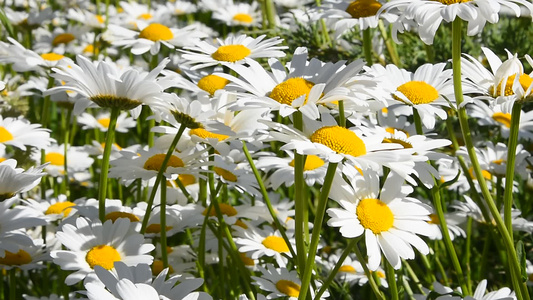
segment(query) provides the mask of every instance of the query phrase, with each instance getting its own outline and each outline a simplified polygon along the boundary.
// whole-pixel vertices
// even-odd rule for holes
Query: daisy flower
[[[50,189],[46,194],[47,197],[44,199],[35,200],[31,199],[23,199],[22,201],[26,206],[35,210],[49,223],[64,219],[69,216],[74,215],[77,209],[76,205],[82,205],[85,201],[78,199],[73,202],[68,200],[67,196],[63,194],[58,195],[57,197],[53,197]]]
[[[156,20],[161,23],[169,23],[169,15],[167,10],[166,12],[165,6],[155,3],[149,7],[148,5],[141,3],[134,2],[120,1],[119,5],[122,10],[119,15],[119,23],[131,29],[138,29],[138,22],[148,23],[152,23]]]
[[[162,91],[166,88],[159,85],[156,78],[169,61],[165,59],[155,68],[150,73],[142,72],[132,68],[119,69],[116,64],[102,61],[93,63],[83,56],[77,55],[77,64],[55,68],[53,76],[58,79],[67,82],[63,85],[52,88],[45,92],[46,95],[69,90],[77,92],[85,98],[77,100],[74,107],[74,113],[79,114],[93,103],[101,107],[117,108],[125,110],[132,110],[132,116],[137,117],[140,112],[139,106],[143,104],[148,105],[152,108],[161,102],[163,98],[168,97]]]
[[[490,71],[485,68],[478,60],[467,54],[463,54],[462,63],[462,72],[467,79],[465,83],[466,87],[471,85],[477,95],[472,98],[475,99],[487,100],[492,104],[501,104],[512,101],[524,99],[531,94],[533,79],[530,74],[524,73],[524,68],[517,56],[517,54],[513,55],[507,51],[508,59],[502,62],[499,57],[487,48],[483,47],[481,48],[490,67]],[[533,64],[529,55],[526,55],[529,65]]]
[[[488,165],[489,172],[496,176],[505,177],[507,165],[507,157],[508,153],[506,144],[502,143],[493,144],[492,142],[488,141],[483,144],[483,147],[476,147],[478,158],[481,165]],[[529,152],[525,150],[523,144],[518,144],[516,150],[516,157],[514,173],[520,175],[522,179],[526,179],[528,175],[527,166],[528,165],[527,158],[531,157]],[[466,156],[466,152],[462,155]]]
[[[510,8],[518,18],[521,14],[521,6],[525,7],[529,12],[530,16],[533,16],[533,6],[530,2],[523,0],[474,0],[470,1],[454,0],[440,0],[436,1],[430,0],[395,0],[387,3],[380,8],[378,15],[384,12],[391,12],[400,15],[400,22],[414,20],[418,26],[418,32],[422,41],[427,44],[432,44],[436,32],[440,25],[444,21],[448,23],[453,21],[458,17],[468,23],[467,34],[473,36],[481,32],[487,22],[492,23],[497,23],[499,19],[499,12],[504,7]],[[399,24],[393,29],[403,31],[403,24]]]
[[[103,132],[107,132],[109,126],[110,120],[110,112],[99,112],[96,117],[88,113],[83,113],[77,117],[77,122],[83,125],[82,130],[92,129],[98,129]],[[119,113],[116,123],[116,132],[128,132],[128,129],[135,127],[137,125],[136,121],[132,118],[127,116],[129,115],[125,112]]]
[[[414,163],[411,154],[411,149],[405,149],[400,144],[392,143],[383,143],[385,136],[377,134],[366,136],[354,129],[350,129],[338,126],[334,118],[328,114],[322,114],[322,121],[310,120],[304,117],[304,131],[302,132],[282,124],[270,122],[263,122],[274,130],[270,132],[270,136],[274,139],[285,143],[279,150],[296,150],[299,154],[306,155],[317,155],[323,158],[327,161],[336,163],[345,160],[345,159],[363,171],[370,169],[377,171],[382,169],[382,166],[387,166],[392,170],[403,176],[413,172]]]
[[[239,251],[243,253],[248,253],[251,259],[257,259],[263,257],[274,257],[278,266],[286,266],[288,261],[287,257],[292,257],[289,248],[290,247],[295,248],[294,239],[290,235],[291,231],[287,231],[289,242],[293,245],[289,246],[287,244],[277,229],[275,230],[269,227],[262,229],[254,227],[250,227],[246,229],[242,229],[241,227],[234,227],[237,231],[238,237],[235,238],[235,243],[240,246]]]
[[[266,173],[271,173],[265,183],[273,189],[276,189],[283,185],[287,187],[293,186],[294,182],[294,169],[295,163],[293,158],[294,154],[290,151],[285,151],[289,157],[263,156],[259,157],[256,166],[258,169],[262,169]],[[317,155],[307,155],[305,162],[303,175],[307,186],[313,186],[317,183],[322,184],[326,174],[327,166],[326,162]]]
[[[382,251],[387,260],[395,269],[399,269],[401,265],[401,259],[415,259],[415,253],[412,246],[416,248],[423,254],[429,254],[429,249],[427,245],[417,234],[428,235],[432,233],[431,227],[427,222],[430,218],[431,209],[416,199],[408,196],[414,190],[410,187],[403,184],[403,179],[391,172],[380,192],[379,183],[379,177],[368,175],[347,183],[339,174],[335,177],[329,197],[338,202],[341,208],[331,208],[327,210],[329,216],[328,225],[334,227],[339,227],[341,235],[350,239],[364,234],[367,251],[369,269],[376,271],[380,263]]]
[[[413,295],[416,300],[436,299],[465,300],[511,300],[516,299],[515,294],[510,289],[506,287],[487,293],[487,280],[483,279],[477,286],[472,296],[467,296],[463,298],[461,290],[455,291],[451,288],[443,285],[438,282],[434,282],[432,291],[427,291],[426,295]]]
[[[103,29],[105,26],[105,16],[101,15],[95,14],[85,9],[77,8],[72,8],[67,11],[66,18],[72,20],[79,22],[79,23],[94,29]]]
[[[14,197],[16,194],[26,192],[32,189],[39,184],[41,179],[46,173],[41,172],[45,166],[44,164],[36,168],[32,167],[26,171],[20,168],[16,168],[17,161],[13,159],[8,159],[0,162],[0,201]]]
[[[266,36],[262,35],[255,38],[245,35],[234,36],[232,35],[223,40],[217,38],[215,43],[209,43],[205,41],[200,41],[196,43],[194,47],[183,47],[187,50],[182,50],[183,54],[182,57],[186,60],[188,64],[195,64],[191,69],[197,69],[222,64],[227,66],[229,65],[246,63],[251,60],[259,58],[284,57],[285,53],[281,50],[288,48],[285,46],[279,46],[283,40],[278,37],[264,40]]]
[[[467,110],[471,118],[475,118],[480,126],[494,126],[498,128],[503,138],[508,138],[510,132],[512,107],[514,102],[512,101],[507,102],[490,106],[481,101],[476,101],[468,106]],[[520,114],[519,128],[518,137],[524,139],[529,140],[533,140],[533,111],[526,112],[522,111]]]
[[[444,70],[446,63],[433,64],[425,64],[419,67],[414,73],[401,69],[396,66],[391,64],[384,67],[378,64],[374,65],[369,73],[375,76],[378,82],[378,86],[388,92],[390,96],[386,99],[389,105],[407,105],[418,111],[423,125],[428,129],[433,129],[436,121],[435,115],[444,120],[448,117],[445,108],[447,108],[455,102],[453,87],[451,80],[452,70]]]
[[[336,277],[339,282],[344,283],[349,283],[350,285],[357,284],[361,286],[366,284],[369,280],[364,271],[364,269],[360,262],[353,256],[356,256],[352,254],[347,256],[344,261],[342,265],[339,269]],[[338,262],[340,255],[340,251],[339,253],[331,254],[325,263],[328,271],[332,270]],[[379,279],[379,284],[384,287],[388,288],[388,284],[386,279],[385,272],[381,267],[374,271]]]
[[[261,272],[262,277],[250,276],[256,281],[252,283],[256,285],[263,291],[268,292],[267,299],[273,299],[289,297],[288,300],[297,300],[299,296],[301,286],[301,282],[296,271],[294,270],[290,271],[285,268],[275,268],[275,266],[271,264],[267,264],[265,268],[258,266],[258,268]],[[326,291],[319,299],[325,299],[329,297],[329,293]],[[315,282],[318,290],[321,286],[319,282]],[[310,295],[314,295],[313,290]]]
[[[140,178],[144,180],[148,180],[155,177],[161,168],[164,159],[168,150],[155,147],[153,147],[148,150],[140,149],[137,152],[121,151],[122,156],[110,162],[111,166],[109,174],[109,178],[121,178],[127,180]],[[198,158],[204,155],[205,151],[199,151],[193,152],[193,149],[189,149],[181,152],[174,151],[168,162],[165,174],[171,179],[175,179],[179,174],[195,174],[200,171],[200,167],[206,164]]]
[[[215,75],[228,79],[236,86],[248,93],[237,93],[237,100],[234,104],[230,104],[231,109],[240,110],[261,107],[279,111],[281,116],[285,117],[299,110],[311,119],[315,119],[319,117],[318,103],[327,103],[342,100],[349,100],[356,103],[361,102],[352,94],[348,84],[362,69],[365,63],[361,60],[357,60],[347,65],[343,61],[335,63],[325,63],[315,59],[308,60],[307,48],[300,47],[295,50],[292,60],[285,66],[279,61],[275,59],[269,60],[271,72],[267,72],[258,62],[250,61],[248,67],[241,65],[227,65],[234,71],[242,77],[242,79],[224,73],[215,73]]]
[[[180,16],[188,14],[192,14],[198,11],[198,10],[197,6],[193,3],[186,1],[181,0],[177,0],[172,2],[168,2],[165,4],[167,9],[172,15],[176,16]]]
[[[52,52],[60,54],[71,53],[75,53],[75,45],[79,43],[79,40],[86,31],[86,29],[78,25],[73,26],[69,25],[66,29],[59,27],[54,27],[54,29],[51,33],[48,29],[41,28],[35,29],[36,42],[33,47],[40,53],[47,53]]]
[[[185,299],[210,300],[213,298],[204,292],[195,292],[203,283],[203,279],[194,278],[190,279],[182,276],[173,276],[167,279],[168,268],[162,271],[157,277],[153,278],[150,268],[147,264],[139,264],[136,266],[130,266],[123,262],[117,261],[114,265],[114,273],[100,266],[95,266],[95,271],[97,276],[97,280],[85,283],[85,287],[87,290],[87,295],[90,300],[111,299],[145,299],[149,300],[170,299],[180,300]]]
[[[361,30],[365,30],[368,28],[376,28],[380,19],[385,19],[388,23],[392,23],[398,19],[396,15],[385,12],[378,17],[377,13],[383,4],[381,1],[371,0],[343,0],[339,1],[335,0],[328,0],[324,2],[320,8],[324,10],[323,14],[319,14],[320,18],[335,20],[335,24],[333,25],[333,29],[337,38],[339,37],[347,31],[352,29],[357,26]]]
[[[89,223],[85,218],[79,216],[76,220],[76,225],[68,224],[63,225],[62,230],[56,233],[58,240],[64,245],[67,250],[60,250],[52,251],[53,262],[58,265],[64,270],[72,270],[77,271],[66,276],[65,283],[68,285],[72,285],[82,280],[89,275],[94,276],[94,267],[99,266],[108,270],[114,269],[114,262],[119,261],[123,262],[129,266],[134,266],[141,263],[151,264],[154,258],[148,253],[155,248],[152,244],[144,244],[144,237],[132,229],[129,219],[121,218],[113,222],[110,219],[103,224],[98,220]]]
[[[33,210],[25,206],[15,205],[19,203],[19,199],[15,198],[11,198],[0,202],[0,257],[4,257],[7,250],[12,253],[16,253],[21,249],[33,245],[33,239],[22,229],[45,225],[46,225],[46,221],[42,218]]]
[[[0,269],[6,270],[10,270],[16,268],[23,270],[32,270],[46,268],[46,266],[42,262],[50,259],[50,257],[46,250],[46,246],[43,244],[43,240],[34,240],[32,245],[26,246],[20,249],[14,253],[6,250],[3,257],[0,257]]]
[[[182,28],[178,28],[168,27],[159,23],[152,23],[138,22],[137,25],[140,31],[135,31],[116,25],[110,24],[104,38],[110,42],[115,46],[131,48],[131,53],[138,55],[144,54],[149,51],[151,55],[156,55],[160,52],[161,44],[171,49],[175,47],[182,47],[187,45],[196,44],[202,38],[208,37],[203,32],[196,30],[195,26],[190,25]]]
[[[44,161],[49,164],[44,169],[48,174],[54,177],[59,177],[65,174],[65,148],[63,144],[59,145],[53,144],[43,149],[45,154]],[[84,172],[88,170],[94,162],[93,158],[89,157],[88,153],[83,150],[83,147],[70,146],[67,150],[66,158],[67,170],[70,176],[71,175],[78,172]],[[32,159],[37,162],[41,161],[41,152],[37,152],[32,155]]]
[[[262,21],[261,20],[261,13],[258,7],[259,3],[254,0],[251,4],[247,3],[235,3],[231,0],[225,5],[219,7],[215,10],[213,12],[212,18],[220,21],[224,23],[229,26],[242,26],[247,27],[260,26]]]

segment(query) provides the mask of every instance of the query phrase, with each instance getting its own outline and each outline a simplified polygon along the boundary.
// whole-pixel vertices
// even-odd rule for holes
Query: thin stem
[[[301,276],[305,272],[307,257],[307,251],[304,239],[304,222],[307,222],[306,214],[308,213],[307,204],[304,193],[304,187],[305,183],[303,174],[306,157],[307,156],[299,154],[295,150],[294,157],[294,178],[295,182],[294,186],[295,216],[295,237],[297,256],[296,256],[298,267],[298,272]],[[302,114],[300,112],[296,112],[293,116],[294,127],[299,130],[302,130],[303,124]]]
[[[167,268],[168,266],[167,244],[166,227],[166,193],[167,191],[166,180],[161,180],[161,188],[160,211],[160,226],[161,230],[160,234],[161,256],[162,256],[163,268]]]
[[[511,213],[513,204],[513,185],[514,175],[516,156],[516,152],[520,122],[520,117],[522,105],[522,101],[515,101],[512,108],[510,132],[508,141],[506,174],[505,177],[504,206],[504,218],[506,227],[512,241],[513,241],[513,236],[512,217]]]
[[[316,253],[320,237],[320,233],[326,209],[328,197],[336,170],[338,163],[331,163],[330,161],[320,195],[319,201],[317,206],[311,240],[309,247],[308,257],[304,273],[301,279],[302,283],[298,300],[302,300],[306,298],[312,275],[313,265],[314,267]]]
[[[373,277],[372,274],[368,268],[366,261],[363,256],[357,244],[354,247],[354,251],[359,261],[360,262],[369,281],[369,283],[374,294],[378,300],[383,300],[385,299],[383,295],[379,289],[379,287]]]
[[[14,269],[9,270],[9,299],[12,300],[16,300],[16,285],[17,287],[16,280],[16,268],[12,268]]]
[[[286,236],[285,228],[280,222],[274,209],[272,205],[265,186],[261,177],[256,167],[250,154],[244,141],[243,142],[243,151],[255,177],[258,184],[260,188],[261,193],[266,204],[270,214],[276,227],[280,232],[285,242],[288,246],[292,257],[297,257],[296,253],[292,247],[292,245],[289,240],[287,234]]]
[[[461,19],[457,18],[452,22],[452,56],[453,76],[454,90],[458,108],[459,119],[466,147],[477,179],[481,188],[482,193],[494,220],[497,228],[503,240],[507,252],[510,270],[514,274],[512,277],[513,286],[516,291],[520,290],[522,293],[516,292],[519,300],[525,299],[530,300],[529,295],[525,281],[520,283],[517,279],[521,278],[521,271],[517,256],[512,239],[507,229],[498,209],[495,204],[483,176],[482,171],[477,158],[471,136],[471,132],[468,123],[468,118],[465,107],[460,105],[464,102],[463,97],[461,77],[461,37],[462,23]]]
[[[398,67],[401,67],[401,62],[397,52],[395,42],[394,44],[391,38],[388,34],[384,24],[382,20],[378,20],[378,27],[385,42],[385,45],[393,63],[395,65]]]
[[[393,267],[388,260],[385,259],[385,270],[386,276],[389,286],[389,290],[391,295],[391,299],[394,300],[398,300],[399,298],[398,290],[396,280],[395,271]]]
[[[425,293],[423,289],[423,286],[418,277],[410,265],[408,261],[402,259],[402,265],[404,269],[408,271],[407,272],[412,281],[415,285],[420,293],[424,294],[425,296]]]
[[[351,239],[349,243],[344,250],[340,257],[335,266],[316,295],[315,294],[315,299],[320,299],[321,295],[326,291],[329,286],[333,281],[339,270],[342,266],[346,258],[351,252],[353,248],[354,247],[355,247],[362,236],[359,237]]]
[[[338,101],[339,119],[339,126],[344,127],[346,127],[346,121],[344,107],[344,102],[345,101],[342,100]]]
[[[373,64],[372,59],[372,40],[371,35],[370,28],[368,28],[363,30],[363,49],[365,58],[367,65],[371,66]]]
[[[157,190],[161,181],[164,176],[164,173],[167,167],[168,162],[172,155],[180,138],[186,127],[187,126],[182,123],[168,150],[159,170],[152,190],[147,205],[146,211],[143,220],[140,232],[143,234],[145,233],[148,222],[150,215]]]
[[[440,225],[444,244],[450,258],[452,262],[453,267],[457,275],[458,281],[465,295],[471,295],[471,292],[465,282],[464,275],[457,254],[453,245],[450,237],[449,232],[443,210],[443,205],[438,187],[435,185],[431,190],[434,205]]]
[[[424,134],[422,125],[421,118],[416,108],[413,107],[413,114],[416,131],[416,132],[418,135],[422,135]]]
[[[115,128],[116,126],[118,116],[120,112],[119,108],[112,108],[111,112],[110,121],[107,132],[103,156],[102,161],[100,174],[99,191],[99,217],[103,224],[105,220],[105,204],[107,188],[108,180],[109,161],[113,143],[114,143]]]
[[[268,29],[274,29],[276,24],[276,10],[273,0],[262,0],[266,2],[265,3],[266,14],[268,22]]]

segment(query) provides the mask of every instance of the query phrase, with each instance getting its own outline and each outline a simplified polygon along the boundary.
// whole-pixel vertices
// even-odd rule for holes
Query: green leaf
[[[518,260],[520,264],[521,273],[522,281],[525,282],[528,280],[528,276],[526,270],[527,267],[526,262],[526,254],[524,244],[521,240],[519,240],[516,245],[516,250],[518,258]]]
[[[5,14],[4,10],[1,7],[0,9],[0,21],[6,29],[9,35],[13,38],[15,38],[15,36],[11,22],[9,20]]]

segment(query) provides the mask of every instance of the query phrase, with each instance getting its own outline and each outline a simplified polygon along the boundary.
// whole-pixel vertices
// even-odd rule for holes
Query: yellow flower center
[[[493,114],[492,118],[496,121],[504,125],[505,127],[510,128],[511,124],[511,115],[512,114],[508,113],[497,112]]]
[[[214,167],[214,169],[215,173],[223,178],[228,181],[235,182],[237,181],[237,176],[235,175],[231,172],[225,169],[217,167]]]
[[[248,229],[248,227],[242,220],[238,219],[235,223],[234,225],[238,226],[244,229]]]
[[[440,223],[439,219],[437,215],[432,213],[432,214],[429,215],[430,219],[428,222],[429,224],[433,224],[440,225]]]
[[[160,233],[161,231],[161,224],[150,224],[146,229],[146,233]],[[172,226],[166,226],[166,231],[172,229]]]
[[[45,215],[56,214],[63,214],[65,218],[66,217],[70,214],[71,211],[73,206],[75,206],[75,203],[68,201],[64,201],[66,202],[58,202],[54,204],[49,206],[47,210],[45,211]]]
[[[283,279],[278,281],[275,285],[278,291],[288,296],[293,297],[298,297],[300,292],[300,285],[297,284],[289,280],[285,280]]]
[[[19,266],[22,265],[28,264],[32,262],[32,258],[30,254],[25,251],[21,249],[16,253],[13,253],[6,250],[5,252],[5,256],[2,258],[0,258],[0,265],[12,266],[17,265]]]
[[[406,136],[407,137],[411,136],[409,134],[409,133],[405,130],[392,127],[389,127],[385,128],[386,132],[392,134],[390,135],[394,135],[395,132],[396,131],[394,130],[403,132]]]
[[[239,252],[239,255],[241,259],[246,266],[254,266],[255,264],[254,260],[250,258],[244,253]]]
[[[363,141],[353,132],[343,127],[337,126],[327,126],[321,128],[313,133],[310,138],[311,141],[315,143],[319,143],[324,145],[336,152],[353,156],[358,156],[366,154],[366,147]]]
[[[275,251],[280,253],[285,252],[289,252],[289,250],[288,246],[283,238],[278,236],[267,236],[262,242],[263,245],[267,248]]]
[[[140,15],[136,18],[139,19],[148,20],[152,18],[152,15],[149,13],[144,13]]]
[[[386,143],[394,143],[399,144],[403,146],[403,148],[413,148],[412,144],[411,144],[407,141],[401,140],[403,139],[391,138],[386,138],[381,142]]]
[[[374,234],[378,234],[384,231],[388,230],[393,226],[394,220],[394,216],[392,212],[388,206],[383,202],[378,199],[368,198],[360,201],[356,209],[356,214],[362,226],[366,229],[370,229]]]
[[[350,265],[344,265],[339,268],[339,272],[341,272],[355,274],[356,272],[355,268]]]
[[[218,90],[223,89],[230,81],[222,77],[215,75],[211,74],[204,77],[199,80],[197,85],[201,89],[207,92],[211,95],[215,95],[213,94]]]
[[[104,19],[101,15],[97,15],[95,16],[98,22],[98,23],[102,24],[106,21]]]
[[[202,128],[198,128],[194,129],[191,129],[189,132],[190,136],[195,135],[201,138],[205,139],[210,138],[215,138],[219,140],[217,141],[221,141],[227,139],[229,136],[226,135],[213,133],[206,130]]]
[[[146,161],[143,167],[147,170],[159,171],[160,170],[166,154],[155,154]],[[176,156],[172,155],[169,160],[167,164],[167,168],[170,167],[184,167],[184,164],[182,160]],[[166,167],[165,170],[166,172]]]
[[[233,216],[237,215],[237,211],[235,208],[228,204],[224,203],[219,203],[219,207],[223,215],[232,216]],[[210,209],[209,216],[216,216],[216,211],[213,206],[213,208]],[[206,208],[201,214],[205,216],[207,213],[208,208]]]
[[[51,165],[60,166],[64,166],[64,161],[65,157],[61,153],[55,152],[49,152],[51,153],[47,153],[45,157],[45,162],[50,162]]]
[[[386,277],[384,273],[380,271],[375,271],[375,272],[379,278],[385,278]]]
[[[515,74],[508,77],[506,82],[505,85],[504,92],[504,96],[508,96],[513,95],[515,94],[513,90],[513,85],[516,75],[517,74]],[[525,92],[533,82],[533,78],[532,78],[526,74],[521,74],[519,78],[519,82],[522,87]],[[495,92],[493,86],[489,87],[489,91],[494,97],[501,96],[501,90],[503,82],[503,79],[498,85]]]
[[[137,216],[131,213],[118,211],[114,211],[107,214],[106,213],[105,220],[112,220],[112,222],[115,222],[117,219],[122,218],[126,218],[130,220],[132,222],[139,222],[140,220]]]
[[[282,104],[291,105],[293,101],[303,95],[305,95],[305,103],[307,100],[311,89],[314,85],[314,83],[299,77],[291,78],[277,85],[273,89],[269,96],[271,98],[277,101]]]
[[[218,61],[235,62],[243,59],[251,54],[251,50],[244,46],[245,45],[229,45],[221,46],[210,56],[214,59]]]
[[[60,44],[67,44],[75,39],[75,37],[73,34],[67,33],[57,35],[53,40],[52,43],[53,46],[57,46]]]
[[[167,27],[161,24],[157,23],[152,23],[142,30],[139,35],[139,38],[142,38],[150,40],[155,42],[158,41],[162,41],[160,40],[166,41],[171,39],[174,37],[172,31]]]
[[[110,119],[108,118],[101,118],[96,121],[105,128],[108,128],[110,123]]]
[[[489,171],[485,170],[483,170],[481,171],[483,178],[485,178],[487,180],[492,180],[492,175]],[[470,175],[472,179],[477,180],[477,178],[474,171],[473,167],[470,167],[469,170]]]
[[[93,53],[97,55],[98,53],[99,55],[99,50],[97,47],[96,50],[92,44],[90,44],[88,45],[83,49],[83,53],[91,54],[92,55]]]
[[[154,260],[153,264],[152,265],[152,273],[155,277],[156,276],[162,272],[164,268],[163,262],[160,260]],[[174,273],[174,269],[169,264],[168,268],[169,268],[168,274],[170,274]]]
[[[0,143],[3,143],[14,139],[13,135],[4,127],[0,126]]]
[[[325,163],[322,159],[315,155],[308,155],[305,162],[304,167],[304,171],[310,171],[318,168],[324,165]],[[296,166],[295,165],[295,161],[294,159],[288,164],[292,167]]]
[[[497,159],[499,160],[493,160],[492,163],[499,165],[504,164],[502,163],[506,163],[506,160],[502,159]]]
[[[435,0],[437,1],[443,3],[441,4],[449,5],[459,3],[465,3],[470,1],[472,0]]]
[[[431,103],[436,100],[439,96],[438,91],[434,87],[423,81],[410,81],[403,84],[397,88],[397,91],[400,92],[415,105],[422,104],[427,104]],[[397,100],[402,101],[399,97],[395,96],[393,97]]]
[[[233,20],[239,22],[249,24],[253,22],[253,18],[251,15],[243,13],[239,13],[233,16]]]
[[[86,260],[90,267],[93,268],[97,265],[102,267],[107,270],[111,270],[114,266],[114,262],[121,260],[121,257],[117,250],[113,247],[108,245],[100,245],[94,247],[88,252],[86,256]]]
[[[372,0],[357,0],[350,3],[346,10],[346,12],[350,14],[353,18],[361,18],[366,17],[375,16],[382,5],[378,1]]]
[[[44,60],[51,61],[57,61],[63,58],[64,58],[64,56],[59,54],[53,53],[45,53],[40,55]]]
[[[194,175],[188,174],[180,174],[178,177],[178,178],[184,186],[192,185],[192,184],[196,183],[196,178]]]

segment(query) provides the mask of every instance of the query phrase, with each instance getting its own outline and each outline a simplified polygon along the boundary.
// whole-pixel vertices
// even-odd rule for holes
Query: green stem
[[[186,127],[185,123],[181,125],[168,150],[159,170],[152,190],[148,201],[146,211],[143,220],[141,228],[141,235],[145,233],[155,197],[158,187],[164,176],[164,173],[167,167],[168,162],[172,155],[180,138]]]
[[[389,286],[389,290],[391,295],[391,299],[394,300],[398,300],[399,298],[398,290],[396,280],[395,271],[393,267],[388,260],[384,259],[385,261],[385,268],[386,278],[388,282]]]
[[[268,22],[268,29],[274,29],[276,25],[276,10],[273,0],[262,0],[266,2],[265,3],[266,14]]]
[[[423,286],[418,277],[412,268],[408,261],[402,259],[402,265],[404,269],[408,271],[407,272],[412,281],[415,285],[420,293],[425,295],[425,293],[423,289]]]
[[[413,114],[416,131],[416,132],[418,135],[422,135],[424,134],[422,125],[421,118],[416,108],[413,107]]]
[[[318,245],[320,238],[320,233],[326,209],[328,197],[336,170],[338,163],[331,163],[330,161],[327,171],[323,186],[320,195],[319,201],[317,206],[311,240],[309,247],[308,257],[302,280],[301,290],[298,299],[301,300],[306,299],[308,290],[311,280],[313,267],[315,262],[315,258]]]
[[[166,180],[161,180],[161,188],[160,211],[160,226],[161,230],[160,235],[161,253],[163,265],[163,268],[167,268],[168,266],[167,243],[166,228],[166,193],[167,191]]]
[[[444,244],[450,258],[452,262],[453,267],[457,275],[458,281],[465,295],[471,295],[471,291],[468,289],[468,285],[466,284],[463,272],[456,252],[450,237],[449,232],[443,210],[443,205],[438,187],[435,185],[431,190],[431,192],[435,208],[440,225]]]
[[[370,28],[368,28],[363,30],[363,49],[365,58],[367,65],[371,66],[373,64],[372,61],[372,41]]]
[[[525,282],[520,283],[517,279],[521,278],[521,271],[517,256],[512,239],[499,212],[493,200],[490,192],[484,179],[481,168],[479,164],[471,136],[471,132],[468,123],[468,118],[465,107],[460,105],[464,102],[463,97],[461,77],[461,43],[462,19],[456,18],[452,24],[452,55],[453,77],[454,89],[458,110],[460,124],[465,143],[476,177],[477,178],[484,198],[495,222],[498,230],[503,240],[509,260],[510,271],[515,274],[512,276],[513,287],[516,291],[520,290],[522,292],[517,294],[519,300],[530,299],[526,284]]]
[[[12,300],[16,300],[16,285],[17,287],[16,278],[16,268],[12,268],[14,269],[9,270],[9,299]]]
[[[333,281],[339,270],[342,266],[346,258],[357,244],[359,240],[360,240],[362,236],[359,236],[359,237],[351,239],[349,243],[344,250],[340,257],[335,266],[316,295],[315,294],[315,299],[320,299],[321,295],[326,291],[329,286]]]
[[[396,46],[391,37],[389,36],[382,20],[379,20],[378,25],[379,29],[384,40],[385,41],[385,45],[393,63],[394,64],[398,67],[400,68],[401,66],[401,62],[396,49]]]
[[[373,277],[372,274],[368,268],[366,261],[363,256],[357,244],[354,247],[354,251],[359,261],[360,262],[369,281],[369,283],[374,294],[378,300],[384,300],[385,298],[379,289],[379,287]]]
[[[344,102],[345,101],[342,100],[338,101],[339,119],[339,126],[344,127],[346,127],[346,121],[344,107]]]
[[[307,222],[305,214],[308,214],[307,203],[304,196],[304,189],[305,183],[303,174],[306,157],[307,156],[299,154],[295,150],[294,157],[294,178],[295,182],[294,186],[295,216],[295,237],[297,256],[296,256],[298,267],[298,273],[302,276],[305,272],[307,257],[307,251],[304,239],[304,222]],[[293,114],[293,119],[294,127],[299,130],[302,130],[303,124],[302,114],[299,112]]]
[[[243,151],[251,168],[253,173],[260,188],[261,193],[266,204],[270,214],[276,227],[280,232],[285,242],[288,246],[291,254],[293,258],[297,257],[296,253],[292,247],[292,245],[289,240],[287,234],[286,236],[285,228],[280,222],[274,209],[272,205],[265,186],[261,177],[256,167],[244,141],[243,142]]]
[[[107,132],[103,156],[102,161],[100,174],[99,191],[99,217],[102,222],[105,222],[105,205],[108,180],[109,161],[112,148],[114,141],[115,129],[117,121],[118,116],[120,112],[119,108],[112,108],[111,112],[110,121]]]
[[[505,180],[504,203],[504,218],[506,227],[512,241],[513,241],[513,232],[511,211],[513,206],[513,184],[516,156],[516,152],[520,122],[520,117],[522,105],[521,101],[515,101],[512,108],[510,132],[509,136],[507,154],[507,162]]]
[[[67,199],[70,199],[70,184],[68,172],[68,149],[70,138],[70,121],[72,114],[72,110],[71,108],[67,108],[67,112],[65,120],[66,125],[64,129],[64,141],[63,139],[64,147],[64,177],[65,185],[66,191],[65,189],[65,194],[67,197]]]

